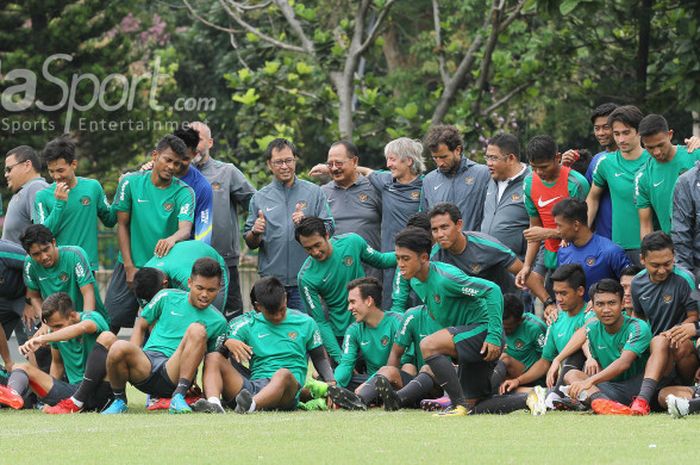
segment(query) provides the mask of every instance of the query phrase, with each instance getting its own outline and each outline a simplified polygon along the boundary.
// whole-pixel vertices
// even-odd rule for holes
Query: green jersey
[[[638,209],[649,208],[653,209],[658,227],[669,235],[671,230],[672,207],[675,184],[680,175],[694,166],[696,161],[700,160],[700,149],[689,154],[687,147],[678,145],[676,149],[676,153],[672,160],[667,162],[659,162],[651,156],[646,163],[639,171],[635,179],[635,189],[636,205]]]
[[[207,340],[207,353],[216,350],[218,337],[226,331],[226,320],[220,312],[210,305],[203,309],[196,308],[189,301],[189,292],[171,289],[163,289],[143,309],[141,316],[149,325],[154,325],[149,337],[142,350],[155,351],[170,357],[178,348],[189,326],[193,323],[200,323],[206,328]]]
[[[140,269],[154,254],[154,250],[158,241],[175,233],[178,229],[178,222],[183,221],[193,223],[195,198],[192,190],[186,183],[174,177],[168,187],[160,188],[156,187],[151,180],[151,171],[143,171],[129,174],[123,177],[119,184],[113,207],[117,212],[126,212],[130,214],[130,236],[131,254],[134,265]],[[121,251],[117,259],[123,263]]]
[[[320,333],[317,324],[311,317],[297,310],[288,309],[285,318],[278,324],[274,324],[267,321],[262,313],[255,313],[252,317],[240,319],[237,324],[230,325],[226,338],[239,340],[252,347],[253,355],[250,363],[251,379],[263,379],[270,378],[280,369],[285,368],[290,370],[301,387],[305,384],[308,365],[307,356],[308,352],[321,346],[322,342]]]
[[[458,326],[474,324],[483,324],[487,329],[486,342],[500,346],[503,332],[502,325],[503,301],[502,293],[497,285],[484,279],[468,276],[456,267],[448,264],[437,262],[430,262],[428,275],[426,281],[421,281],[415,277],[410,280],[411,287],[418,296],[425,304],[431,315],[441,327]]]
[[[597,320],[590,323],[586,328],[590,351],[594,359],[599,362],[600,366],[604,369],[618,359],[624,351],[631,351],[637,356],[632,364],[627,370],[610,381],[624,381],[634,377],[644,372],[649,353],[649,348],[652,337],[651,330],[648,324],[641,320],[623,315],[624,321],[620,330],[613,334],[609,333],[601,322]]]
[[[506,334],[506,344],[505,353],[523,364],[527,370],[538,360],[541,358],[542,350],[545,342],[547,326],[540,318],[531,313],[524,313],[522,322],[512,334]]]
[[[297,280],[302,298],[308,313],[316,320],[322,335],[324,345],[328,353],[337,363],[341,359],[341,350],[336,338],[343,337],[352,320],[352,315],[347,309],[347,283],[357,278],[365,276],[362,264],[366,263],[376,268],[392,268],[396,266],[396,260],[394,252],[381,253],[370,247],[362,237],[354,233],[331,237],[332,252],[323,262],[307,257],[298,274]],[[325,303],[325,309],[321,302]]]
[[[97,180],[77,177],[77,183],[70,191],[67,200],[57,200],[55,196],[56,182],[36,194],[34,208],[34,223],[45,225],[54,235],[58,245],[76,245],[81,247],[86,251],[91,269],[96,271],[99,267],[98,258],[98,230],[97,219],[99,218],[106,227],[113,227],[116,223],[116,213],[112,210],[101,185]]]
[[[548,328],[542,353],[542,358],[551,362],[564,348],[576,331],[587,324],[589,320],[596,318],[593,312],[585,312],[585,305],[577,314],[572,316],[568,313],[563,311],[559,311],[557,320]]]
[[[347,330],[344,338],[342,355],[340,363],[335,369],[334,376],[339,385],[346,387],[351,380],[358,354],[361,354],[365,362],[368,376],[374,375],[382,366],[386,365],[397,332],[401,325],[403,315],[393,312],[385,312],[379,324],[375,327],[371,327],[363,322],[357,322],[350,325]]]
[[[613,153],[607,153],[600,158],[593,173],[593,183],[597,186],[603,188],[607,187],[610,193],[613,211],[612,222],[612,240],[624,249],[636,249],[640,247],[640,225],[637,209],[633,201],[634,197],[634,187],[636,174],[644,165],[650,157],[649,153],[645,150],[637,160],[628,160],[623,158],[619,150]]]
[[[39,292],[43,300],[56,292],[65,292],[70,296],[75,311],[79,312],[95,310],[109,322],[109,317],[100,296],[95,279],[90,269],[86,253],[82,248],[75,246],[59,246],[58,251],[58,259],[52,268],[46,268],[35,261],[29,256],[25,257],[24,272],[24,282],[28,288]],[[85,286],[92,286],[95,300],[95,308],[84,308],[83,296],[80,289]]]
[[[394,343],[402,347],[406,350],[405,354],[411,353],[414,358],[415,366],[420,369],[425,363],[419,347],[420,341],[424,338],[438,331],[442,328],[431,316],[425,305],[421,305],[407,310],[403,317],[403,321],[399,331],[397,332]]]
[[[51,347],[58,350],[61,356],[63,363],[66,377],[70,384],[81,384],[83,377],[87,359],[92,350],[98,336],[104,331],[109,331],[109,326],[106,320],[98,312],[84,312],[80,314],[80,321],[92,321],[97,327],[96,332],[91,334],[84,334],[78,337],[68,340],[51,343]]]
[[[195,240],[187,240],[175,244],[166,256],[162,257],[154,256],[145,263],[143,267],[155,268],[167,275],[170,282],[168,287],[184,290],[189,290],[188,280],[191,275],[193,264],[200,258],[207,257],[215,259],[220,265],[224,274],[223,284],[228,285],[227,267],[221,255],[211,246],[201,241]]]

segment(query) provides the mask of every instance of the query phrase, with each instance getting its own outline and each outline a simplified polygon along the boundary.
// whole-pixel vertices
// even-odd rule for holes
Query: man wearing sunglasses
[[[49,187],[45,180],[40,174],[41,165],[36,151],[31,147],[25,145],[14,148],[7,152],[5,159],[4,176],[13,195],[9,203],[3,226],[2,239],[8,240],[18,244],[20,243],[19,237],[31,223],[32,214],[35,197],[37,192]]]

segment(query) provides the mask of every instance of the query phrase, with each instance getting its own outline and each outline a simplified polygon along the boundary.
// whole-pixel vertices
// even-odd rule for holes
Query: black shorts
[[[105,306],[108,312],[110,319],[110,327],[114,329],[123,327],[132,328],[138,312],[139,305],[135,295],[126,282],[126,276],[124,267],[121,262],[116,262],[108,287],[105,298]]]
[[[39,399],[44,403],[48,405],[53,406],[57,404],[61,401],[74,395],[80,384],[71,384],[61,380],[54,379],[52,387],[45,397]],[[103,409],[109,401],[112,393],[109,383],[103,381],[97,387],[95,391],[85,402],[83,407],[83,411],[98,411]]]
[[[608,398],[615,401],[629,406],[633,400],[639,393],[643,379],[643,373],[641,373],[633,378],[623,381],[612,381],[599,383],[596,387]]]
[[[497,361],[488,362],[484,360],[481,350],[487,336],[487,325],[482,323],[447,328],[448,332],[452,335],[458,357],[458,374],[465,397],[469,399],[481,398],[491,395],[493,388],[491,384],[491,377]],[[503,339],[500,344],[502,349],[504,345]]]
[[[154,351],[143,351],[148,358],[151,364],[151,369],[150,376],[144,381],[137,383],[132,383],[136,388],[145,393],[160,398],[170,398],[177,386],[169,377],[167,373],[166,364],[169,358],[160,352]]]
[[[251,393],[253,396],[259,392],[269,384],[272,378],[261,378],[253,380],[246,378],[244,378],[242,390],[244,389]],[[278,405],[274,410],[290,411],[296,409],[298,401],[298,395],[301,388],[300,386],[295,397],[289,405]],[[230,408],[235,408],[236,404],[235,398],[227,403]]]

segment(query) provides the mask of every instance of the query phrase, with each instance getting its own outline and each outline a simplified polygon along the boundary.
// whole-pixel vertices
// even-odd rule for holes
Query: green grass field
[[[143,406],[143,397],[130,390],[130,413],[109,418],[93,413],[64,416],[50,416],[39,412],[2,410],[0,437],[2,464],[148,464],[152,465],[199,464],[332,464],[356,463],[369,464],[440,464],[452,463],[485,464],[596,464],[683,463],[693,459],[698,448],[698,431],[700,416],[675,421],[667,415],[657,414],[645,418],[629,417],[599,417],[587,414],[554,412],[542,417],[532,417],[525,411],[503,416],[477,416],[457,418],[435,418],[422,411],[403,411],[389,414],[377,408],[368,412],[320,412],[264,413],[241,416],[231,412],[224,415],[170,415],[166,412],[146,412]]]

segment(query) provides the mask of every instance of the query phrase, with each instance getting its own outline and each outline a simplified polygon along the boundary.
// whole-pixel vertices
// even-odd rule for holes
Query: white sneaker
[[[673,395],[668,395],[666,398],[668,413],[674,418],[683,418],[689,414],[689,400]]]
[[[533,390],[529,393],[526,400],[526,404],[530,410],[533,416],[537,416],[544,415],[546,412],[545,397],[546,399],[546,391],[543,387],[539,386],[535,386]]]
[[[550,391],[546,396],[545,401],[545,407],[550,410],[554,410],[555,409],[554,404],[555,401],[561,401],[562,397],[554,391]]]

